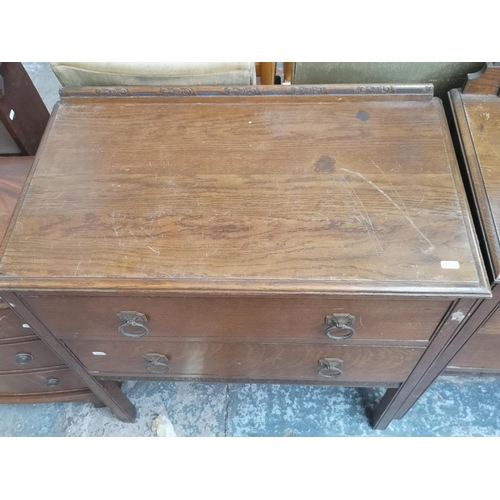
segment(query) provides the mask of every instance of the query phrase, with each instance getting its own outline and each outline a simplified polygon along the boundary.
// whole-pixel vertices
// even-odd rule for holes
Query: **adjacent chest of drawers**
[[[95,401],[94,395],[79,378],[75,376],[65,364],[14,311],[5,300],[0,299],[0,403],[29,403],[55,401]],[[13,157],[9,158],[0,158],[0,242],[3,239],[33,162],[33,157]]]
[[[1,286],[18,310],[35,319],[41,336],[63,349],[96,380],[152,379],[278,382],[391,387],[384,408],[418,379],[468,313],[471,303],[490,294],[441,103],[432,97],[432,86],[353,86],[293,87],[84,89],[63,91],[62,103],[52,119],[24,200],[5,246],[1,266]]]
[[[500,373],[500,313],[497,309],[500,303],[500,239],[498,230],[500,217],[500,64],[489,64],[484,72],[468,82],[463,92],[456,90],[449,94],[454,115],[457,138],[463,158],[463,174],[467,184],[477,229],[480,236],[484,258],[489,274],[494,298],[491,304],[487,304],[482,323],[467,343],[449,364],[448,369],[454,371]]]

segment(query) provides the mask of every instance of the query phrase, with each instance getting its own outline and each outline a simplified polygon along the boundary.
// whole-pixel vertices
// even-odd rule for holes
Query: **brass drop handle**
[[[333,314],[325,317],[325,323],[328,327],[324,331],[325,336],[333,340],[345,340],[350,338],[354,335],[355,331],[353,327],[355,317],[349,314]],[[339,335],[338,332],[344,332],[344,335]]]
[[[336,358],[326,358],[318,361],[319,368],[318,375],[327,378],[336,378],[341,376],[344,374],[340,368],[343,364],[343,360]]]
[[[124,323],[119,326],[118,330],[120,334],[126,337],[133,338],[140,338],[146,336],[149,332],[148,328],[143,324],[148,321],[145,315],[136,311],[122,311],[117,314],[118,318]]]
[[[170,372],[170,367],[168,363],[168,358],[164,355],[157,353],[143,354],[143,358],[146,362],[146,368],[149,372],[159,374],[164,374]]]
[[[14,358],[14,359],[17,364],[24,365],[29,364],[33,360],[33,356],[31,354],[27,353],[18,353]]]

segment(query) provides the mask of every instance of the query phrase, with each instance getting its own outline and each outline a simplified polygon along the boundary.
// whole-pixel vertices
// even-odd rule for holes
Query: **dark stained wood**
[[[464,87],[463,92],[465,94],[471,94],[494,95],[498,96],[500,91],[500,63],[486,63],[484,67],[479,72],[470,74],[468,75],[468,79]]]
[[[92,89],[67,90],[45,136],[20,207],[10,225],[0,269],[1,284],[9,303],[96,395],[123,419],[133,419],[134,409],[111,379],[198,380],[244,380],[397,387],[383,399],[374,422],[381,429],[397,414],[482,298],[491,296],[441,102],[432,97],[432,86],[348,86]],[[340,311],[356,316],[354,339],[330,343],[323,337],[325,316]],[[116,314],[124,309],[146,313],[151,334],[145,339],[120,338]],[[319,359],[343,359],[342,377],[318,380]],[[168,375],[147,372],[145,354],[172,364]],[[98,377],[110,379],[101,385],[88,370]]]
[[[8,339],[13,340],[17,340],[29,338],[37,338],[34,332],[28,327],[27,323],[25,323],[9,308],[0,308],[0,341],[4,341]],[[0,306],[5,304],[4,302],[0,302]],[[22,326],[26,324],[26,328]]]
[[[334,314],[350,314],[355,317],[354,324],[355,333],[348,342],[362,340],[386,342],[391,340],[404,341],[420,341],[429,340],[449,306],[449,301],[429,301],[399,300],[385,301],[373,299],[346,299],[334,297],[244,297],[205,297],[83,296],[51,296],[37,294],[33,296],[26,294],[22,297],[42,321],[59,338],[89,339],[94,338],[117,340],[124,338],[117,330],[122,323],[116,315],[122,311],[137,311],[144,314],[148,320],[145,324],[149,331],[146,338],[213,339],[223,337],[227,340],[281,340],[304,339],[330,344],[339,343],[326,337],[324,333],[327,327],[325,321],[326,316]],[[346,335],[347,331],[337,331],[338,336]]]
[[[500,246],[498,229],[500,222],[500,99],[495,96],[471,95],[462,95],[458,92],[452,92],[451,97],[460,134],[464,147],[467,163],[468,171],[474,191],[475,200],[474,204],[479,212],[480,218],[484,228],[484,236],[487,240],[493,266],[495,279],[500,280]]]
[[[187,378],[205,378],[225,380],[235,380],[242,379],[283,381],[290,380],[312,381],[328,383],[343,382],[377,382],[381,384],[404,381],[423,351],[419,348],[323,346],[307,344],[293,345],[273,343],[255,343],[177,342],[136,340],[132,341],[113,341],[97,340],[87,341],[65,339],[65,343],[84,364],[92,375],[97,376],[107,375],[119,378],[124,375],[155,376],[158,380],[174,376],[181,376]],[[318,375],[318,361],[324,358],[337,358],[343,360],[341,368],[343,375],[335,378],[326,378]],[[167,357],[170,370],[167,375],[153,374],[147,369],[148,364],[142,357],[149,353],[158,353]]]
[[[33,157],[6,157],[0,159],[0,242],[4,237],[11,219],[14,212],[23,187],[33,163]]]
[[[493,299],[487,302],[477,309],[475,316],[465,326],[463,335],[468,337],[466,342],[455,343],[448,348],[438,369],[443,369],[443,363],[448,363],[447,369],[456,372],[500,372],[500,344],[497,340],[500,334],[500,316],[498,309],[500,302],[500,242],[499,235],[500,213],[500,100],[498,96],[500,85],[500,68],[496,62],[495,65],[489,64],[485,71],[474,79],[470,79],[463,93],[457,90],[450,92],[450,100],[454,121],[453,125],[459,145],[459,151],[462,156],[462,169],[465,182],[468,188],[470,202],[476,215],[475,223],[482,242],[483,255],[491,280],[495,282],[493,286]],[[403,416],[410,404],[400,410],[398,416]],[[431,371],[424,384],[436,373],[436,369]]]
[[[473,336],[477,330],[483,326],[500,305],[500,287],[496,284],[493,288],[493,299],[478,301],[477,305],[469,316],[468,320],[464,322],[456,334],[443,351],[429,367],[404,403],[400,407],[395,417],[402,418],[418,399],[446,367],[450,363],[453,358]]]
[[[488,322],[483,325],[476,333],[483,336],[488,336],[492,335],[496,336],[500,336],[500,311],[496,311],[489,319]]]
[[[0,373],[15,371],[29,371],[48,367],[59,366],[63,364],[59,358],[39,339],[35,340],[11,343],[0,343]],[[26,364],[20,364],[15,361],[15,356],[22,353],[32,355],[32,361]]]
[[[85,389],[85,384],[77,377],[66,367],[61,367],[31,372],[11,374],[2,374],[0,377],[0,392],[2,396],[10,396],[3,401],[10,404],[12,396],[20,394],[25,395],[40,396],[44,397],[44,402],[48,402],[51,395],[65,393],[68,391],[81,391]],[[56,379],[60,380],[59,385],[52,387],[46,386],[46,381],[52,379]]]
[[[408,84],[386,85],[367,85],[337,84],[335,85],[314,85],[288,86],[270,85],[235,87],[207,87],[203,86],[187,87],[142,87],[136,86],[127,88],[121,87],[90,87],[64,88],[60,90],[61,100],[65,103],[79,104],[84,100],[87,104],[102,102],[102,98],[123,104],[135,98],[146,99],[148,104],[167,102],[171,103],[185,103],[187,97],[191,103],[219,103],[222,97],[226,104],[241,102],[242,99],[255,98],[267,103],[283,102],[283,98],[290,103],[307,102],[315,101],[320,97],[322,102],[359,101],[429,101],[433,98],[434,90],[432,85]],[[294,101],[289,101],[290,96]]]
[[[65,391],[45,393],[21,394],[16,394],[6,395],[0,394],[0,404],[36,404],[43,403],[64,402],[68,403],[75,402],[92,403],[96,408],[103,407],[103,403],[89,390],[82,389],[82,390]],[[56,375],[60,372],[57,372]]]
[[[147,98],[131,98],[125,103],[112,97],[63,103],[39,159],[31,184],[5,250],[1,270],[4,288],[114,289],[119,279],[121,289],[195,291],[276,292],[490,296],[480,262],[463,191],[438,100],[407,101],[392,100],[392,93],[380,101],[340,102],[322,101],[331,95],[306,96],[309,103],[295,102],[292,94],[270,104],[264,96],[217,97],[219,104],[204,104],[201,97],[183,97],[181,102],[148,103]],[[440,262],[459,262],[459,269],[443,268]],[[381,126],[386,139],[380,141]]]
[[[449,371],[485,372],[490,373],[495,372],[500,374],[500,336],[498,330],[496,335],[491,335],[479,333],[475,333],[467,343],[451,361],[446,370]]]
[[[12,292],[2,292],[3,297],[10,305],[23,319],[29,323],[32,328],[37,334],[59,357],[86,386],[107,406],[123,421],[133,422],[137,413],[134,407],[115,383],[108,383],[104,385],[93,378],[87,371],[79,360],[69,351],[65,347],[59,340],[55,338],[45,326],[33,313],[27,305]]]
[[[21,62],[3,62],[0,67],[0,73],[4,81],[4,95],[0,100],[0,120],[14,140],[23,154],[30,155],[35,155],[48,122],[49,114],[46,107]],[[15,116],[11,119],[12,110]]]

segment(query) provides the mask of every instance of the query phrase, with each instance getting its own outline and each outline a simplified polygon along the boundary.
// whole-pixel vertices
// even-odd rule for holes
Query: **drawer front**
[[[63,365],[64,363],[40,340],[30,341],[0,345],[0,373],[15,371],[20,371],[40,369]]]
[[[64,341],[93,375],[111,376],[115,375],[162,378],[176,376],[191,378],[289,381],[340,382],[400,382],[405,379],[423,352],[424,348],[338,346],[333,347],[314,344],[238,343],[163,341],[93,341],[68,339]],[[337,360],[325,362],[320,366],[322,360]]]
[[[457,369],[464,368],[470,371],[476,369],[477,371],[486,370],[500,370],[500,335],[492,335],[476,333],[467,343],[454,358],[448,368],[453,369]]]
[[[36,335],[29,327],[29,326],[20,319],[11,309],[2,307],[6,303],[0,303],[0,340],[32,336]]]
[[[74,375],[66,368],[60,368],[62,369],[46,370],[33,373],[11,374],[4,374],[0,375],[0,394],[4,395],[19,394],[36,394],[55,393],[67,391],[87,389],[81,380]]]
[[[495,335],[500,336],[500,309],[498,309],[488,320],[484,326],[478,331],[478,334],[485,335]]]
[[[329,297],[254,298],[226,297],[148,297],[126,296],[116,297],[42,296],[32,297],[28,296],[24,298],[51,331],[60,338],[97,338],[115,340],[123,339],[127,333],[153,339],[166,338],[212,340],[227,338],[238,340],[272,340],[305,339],[309,341],[330,343],[336,342],[325,335],[326,330],[331,337],[341,337],[342,341],[352,334],[351,340],[392,340],[399,341],[428,340],[448,308],[450,302],[434,300],[412,300],[340,299]],[[127,320],[118,318],[118,313],[132,311],[141,313],[138,324],[146,318],[147,322],[135,327],[126,325]]]

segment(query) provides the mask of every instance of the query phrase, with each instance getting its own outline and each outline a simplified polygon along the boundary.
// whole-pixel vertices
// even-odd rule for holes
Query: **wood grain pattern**
[[[69,403],[73,402],[90,403],[98,408],[103,407],[102,403],[91,391],[84,389],[74,389],[76,390],[63,391],[47,393],[19,394],[20,393],[5,395],[0,394],[0,404],[34,404],[45,403],[62,402]]]
[[[32,338],[36,338],[35,333],[29,328],[24,328],[23,326],[24,322],[9,308],[4,309],[0,307],[0,341],[3,341],[7,339]]]
[[[477,334],[489,336],[491,335],[500,336],[500,311],[496,311],[488,320],[477,332]],[[499,352],[500,355],[500,351]]]
[[[148,371],[143,355],[150,353],[161,353],[169,359],[170,372],[165,375],[154,374],[155,379],[164,379],[170,376],[181,376],[187,378],[205,378],[225,380],[236,380],[241,379],[286,381],[291,380],[311,381],[328,383],[345,382],[378,382],[382,385],[386,382],[396,382],[404,380],[415,364],[423,350],[418,348],[321,346],[304,344],[300,345],[290,345],[274,343],[236,343],[141,341],[134,342],[94,340],[90,341],[66,339],[65,343],[78,357],[94,376],[111,375],[117,378],[133,375],[151,377],[152,373]],[[343,376],[328,379],[318,375],[318,361],[324,358],[338,358],[343,360]],[[107,353],[94,356],[93,352]]]
[[[0,398],[0,402],[11,403],[13,395],[29,395],[43,398],[43,402],[53,401],[52,396],[56,395],[63,396],[67,396],[66,391],[81,391],[85,389],[85,386],[79,378],[72,374],[68,368],[64,367],[49,369],[33,372],[10,374],[4,374],[0,375],[0,389],[1,397],[5,397],[3,402]],[[50,379],[60,379],[60,384],[54,387],[47,387],[46,381]]]
[[[3,240],[25,182],[33,163],[33,157],[6,157],[0,159],[0,241]]]
[[[59,358],[39,339],[35,340],[11,343],[4,343],[0,344],[0,373],[15,371],[22,372],[44,368],[58,366],[63,364]],[[30,363],[21,365],[15,362],[15,356],[21,353],[26,353],[31,355],[33,359]]]
[[[60,338],[86,339],[91,338],[118,340],[123,338],[117,328],[122,324],[116,315],[121,311],[137,311],[146,315],[148,332],[147,338],[164,338],[205,339],[223,337],[227,340],[254,340],[263,339],[284,340],[305,339],[329,344],[336,343],[324,335],[326,315],[348,313],[355,317],[354,324],[355,333],[350,341],[366,340],[373,341],[428,341],[450,305],[448,301],[436,301],[353,299],[345,299],[334,297],[293,297],[289,298],[227,297],[188,297],[100,296],[96,297],[80,296],[23,295],[24,299],[49,329]],[[337,335],[345,335],[345,331],[339,331]]]
[[[447,367],[447,371],[451,370],[454,371],[495,372],[500,372],[500,336],[497,330],[495,335],[490,335],[477,332],[472,337],[453,359]]]
[[[452,97],[458,108],[461,104],[465,112],[466,122],[461,114],[457,114],[459,130],[463,138],[468,165],[478,202],[478,209],[485,228],[489,248],[491,252],[496,280],[500,279],[500,249],[499,236],[500,214],[500,98],[493,96],[454,94]]]
[[[60,90],[60,94],[62,102],[76,104],[83,99],[87,103],[102,102],[103,99],[116,101],[123,103],[138,98],[149,104],[164,102],[166,98],[171,103],[177,102],[184,103],[188,97],[190,103],[219,103],[222,97],[226,103],[236,103],[248,98],[261,100],[265,98],[263,102],[270,103],[283,102],[283,98],[288,100],[291,96],[294,103],[301,102],[308,102],[321,98],[322,102],[357,101],[405,101],[422,100],[429,101],[434,97],[433,85],[410,84],[380,85],[367,85],[337,84],[335,85],[296,85],[286,86],[274,85],[223,87],[218,86],[142,87],[137,86],[129,87],[90,87],[64,88]]]
[[[87,371],[79,360],[69,351],[65,347],[59,340],[55,338],[45,326],[33,313],[27,304],[22,301],[15,293],[7,291],[2,293],[4,300],[14,309],[16,313],[25,320],[45,343],[71,370],[73,375],[79,379],[81,383],[94,393],[97,398],[108,407],[122,420],[128,422],[134,422],[136,415],[136,409],[121,391],[117,383],[113,382],[101,383],[94,379]]]
[[[463,94],[473,94],[494,95],[498,96],[500,91],[500,63],[486,63],[484,68],[478,72],[468,75],[468,80],[463,90]]]
[[[325,102],[309,97],[308,105],[286,96],[271,104],[262,98],[238,97],[238,103],[219,98],[220,104],[192,103],[187,96],[182,103],[153,103],[104,99],[93,103],[63,104],[59,109],[2,260],[3,287],[10,288],[114,289],[114,280],[120,280],[121,289],[261,291],[302,292],[470,295],[489,296],[488,288],[472,233],[454,156],[450,156],[442,109],[437,101]],[[441,261],[459,261],[460,269],[442,269]]]
[[[480,308],[486,309],[494,305],[494,301],[480,300],[475,300],[471,298],[466,298],[455,301],[447,312],[438,328],[438,332],[429,346],[425,351],[403,384],[397,390],[388,390],[374,410],[372,424],[375,429],[384,430],[394,418],[400,418],[405,414],[432,383],[446,366],[446,364],[451,358],[447,357],[447,353],[456,352],[462,347],[474,331],[474,325],[467,330],[466,326],[482,320],[483,316],[475,316],[475,312]]]

